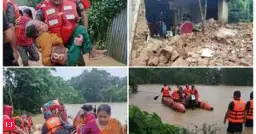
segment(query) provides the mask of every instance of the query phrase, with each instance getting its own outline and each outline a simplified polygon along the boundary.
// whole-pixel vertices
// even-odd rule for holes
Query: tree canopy
[[[90,72],[86,70],[80,75],[76,77],[71,78],[68,82],[75,90],[82,94],[86,101],[91,102],[100,102],[98,101],[107,102],[126,102],[127,100],[127,77],[121,78],[115,76],[111,76],[111,74],[103,70],[93,69]]]
[[[222,69],[214,68],[173,68],[169,69],[165,68],[141,68],[137,69],[133,68],[129,70],[129,85],[146,84],[164,84],[162,83],[171,84],[195,84],[216,85],[232,85],[245,86],[247,85],[252,86],[253,82],[253,69],[251,68],[220,68]]]

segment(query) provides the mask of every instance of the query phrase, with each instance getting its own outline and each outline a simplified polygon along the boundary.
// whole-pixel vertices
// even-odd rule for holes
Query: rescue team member
[[[177,87],[178,88],[174,90],[172,94],[172,96],[173,100],[177,102],[181,102],[183,100],[183,96],[182,93],[183,95],[182,86],[181,88],[178,84]]]
[[[45,111],[44,114],[45,122],[42,128],[42,134],[55,134],[59,133],[68,134],[71,129],[72,131],[73,127],[74,126],[72,126],[67,123],[62,122],[60,118],[56,116],[53,115],[51,111]]]
[[[246,111],[247,113],[245,125],[247,127],[253,127],[253,92],[251,92],[250,95],[250,99],[246,104]]]
[[[192,89],[190,89],[188,84],[186,84],[186,86],[184,90],[183,89],[184,97],[185,98],[186,98],[190,96],[191,90]]]
[[[170,94],[171,89],[169,88],[167,84],[164,84],[164,86],[161,90],[162,95],[163,93],[162,97],[171,97]]]
[[[197,102],[199,98],[199,93],[197,89],[196,89],[194,85],[192,85],[191,88],[191,93],[190,91],[191,95],[194,95]]]
[[[6,12],[3,12],[3,65],[6,66],[12,66],[16,65],[16,64],[18,60],[19,56],[16,46],[16,41],[14,37],[15,34],[13,29],[11,27],[9,22],[8,21],[6,14]]]
[[[3,0],[3,5],[4,11],[6,15],[7,21],[9,23],[9,27],[13,30],[13,34],[12,32],[11,36],[14,44],[10,46],[9,44],[4,44],[3,48],[4,52],[4,66],[18,66],[18,57],[19,57],[16,46],[16,40],[18,33],[19,35],[19,30],[16,26],[18,25],[16,25],[19,20],[19,10],[17,4],[12,0]]]
[[[28,8],[23,10],[23,14],[20,18],[19,24],[18,24],[20,31],[20,32],[17,38],[17,47],[22,60],[23,66],[28,66],[29,64],[29,60],[34,61],[38,61],[39,59],[39,53],[38,53],[36,48],[34,44],[33,45],[33,40],[27,37],[26,34],[26,25],[31,19],[32,21],[32,13],[30,9]]]
[[[72,47],[73,46],[69,46],[73,43],[74,40],[84,39],[88,37],[84,37],[86,32],[88,35],[87,31],[81,30],[81,28],[76,26],[79,18],[79,16],[83,18],[83,25],[87,30],[88,26],[88,21],[86,12],[87,10],[90,6],[90,4],[88,0],[45,0],[44,5],[46,6],[41,6],[41,8],[38,12],[36,16],[36,19],[44,22],[47,22],[49,29],[52,33],[56,33],[58,36],[62,38],[63,42],[68,48]],[[76,64],[79,66],[85,66],[83,55],[90,51],[90,55],[90,56],[94,55],[94,51],[91,51],[92,49],[91,42],[88,41],[87,44],[82,47],[79,52],[79,62]],[[63,15],[60,13],[63,9],[64,10]],[[72,58],[77,58],[76,55],[73,55]],[[55,11],[58,9],[60,11]]]
[[[225,125],[227,119],[229,121],[228,125],[227,132],[232,134],[235,133],[241,133],[243,128],[243,124],[245,119],[245,113],[246,103],[240,98],[241,96],[241,92],[239,91],[235,91],[233,95],[233,99],[235,99],[229,104],[228,109],[225,115],[224,119],[224,123]]]

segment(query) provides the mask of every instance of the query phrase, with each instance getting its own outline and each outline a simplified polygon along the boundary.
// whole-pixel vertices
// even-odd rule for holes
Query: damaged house
[[[200,10],[199,5],[199,0],[145,0],[146,16],[148,22],[150,23],[154,23],[158,21],[164,21],[166,24],[167,30],[170,30],[172,26],[177,26],[181,25],[184,21],[188,21],[188,20],[194,23],[200,23],[202,19]],[[205,14],[205,7],[207,8],[206,19],[214,18],[216,20],[221,20],[225,22],[229,21],[228,20],[228,4],[229,0],[207,0],[207,4],[205,2],[206,0],[201,0],[202,10],[203,10],[203,14]]]

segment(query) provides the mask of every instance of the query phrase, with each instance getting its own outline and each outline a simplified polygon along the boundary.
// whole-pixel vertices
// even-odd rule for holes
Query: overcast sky
[[[61,77],[65,80],[67,80],[73,77],[80,75],[85,70],[90,70],[93,68],[56,68],[56,72],[54,72],[53,70],[52,75],[56,76],[60,76]],[[116,76],[123,77],[127,76],[127,68],[96,68],[100,70],[104,70],[110,73],[111,75]]]

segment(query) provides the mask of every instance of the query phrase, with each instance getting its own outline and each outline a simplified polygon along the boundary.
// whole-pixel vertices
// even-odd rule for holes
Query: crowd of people
[[[111,107],[105,103],[97,107],[99,108],[94,107],[94,109],[92,105],[83,105],[80,110],[77,114],[73,121],[70,116],[68,116],[64,105],[59,102],[59,100],[54,100],[47,103],[41,108],[41,112],[43,113],[44,117],[44,123],[41,127],[37,127],[33,124],[31,114],[22,113],[20,116],[13,117],[13,107],[8,105],[4,105],[4,119],[14,119],[16,127],[14,131],[8,131],[4,130],[4,134],[14,133],[19,134],[30,134],[34,132],[38,132],[38,131],[42,134],[127,134],[127,125],[123,125],[116,119],[111,117]]]
[[[175,102],[181,102],[183,103],[189,107],[191,107],[193,110],[195,107],[195,105],[194,104],[199,100],[199,94],[198,89],[196,89],[194,85],[191,85],[191,89],[190,87],[187,83],[186,87],[184,89],[179,85],[178,84],[176,89],[172,91],[170,87],[166,84],[163,85],[165,86],[161,89],[162,97],[168,97],[172,98]],[[194,103],[192,102],[196,102]]]
[[[98,50],[92,45],[88,31],[87,32],[88,26],[87,9],[90,8],[90,4],[89,0],[44,0],[35,7],[36,15],[32,15],[31,8],[24,8],[20,11],[17,4],[12,0],[3,0],[3,5],[4,9],[3,22],[4,26],[3,30],[4,36],[4,66],[18,66],[18,60],[21,56],[23,66],[28,66],[30,61],[40,61],[40,52],[42,55],[42,64],[45,66],[86,66],[83,55],[89,52],[89,59],[92,60],[101,58],[106,51],[107,50]]]

